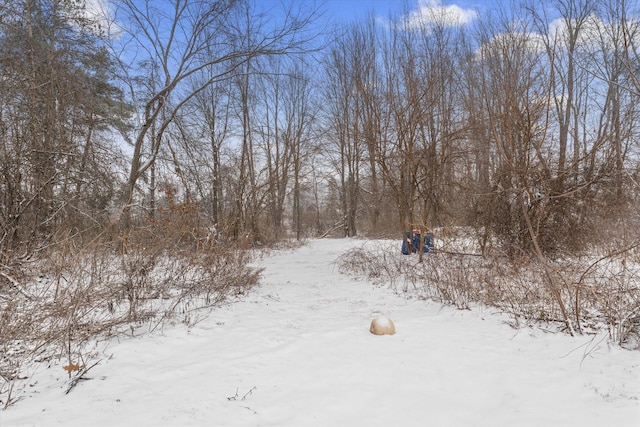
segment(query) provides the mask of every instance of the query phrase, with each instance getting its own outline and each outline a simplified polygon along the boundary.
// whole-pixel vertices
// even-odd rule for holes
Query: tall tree
[[[378,169],[378,149],[383,138],[384,128],[386,121],[382,90],[382,71],[380,61],[380,32],[375,18],[372,14],[362,23],[353,27],[349,35],[353,49],[353,58],[351,62],[354,87],[358,101],[358,108],[355,113],[359,115],[357,122],[361,129],[358,132],[366,147],[367,176],[364,181],[368,183],[368,188],[361,193],[362,197],[370,216],[370,226],[373,231],[377,230],[381,215],[385,210],[383,206],[383,197]]]
[[[68,226],[83,229],[81,218],[92,218],[97,210],[105,211],[107,202],[104,197],[94,198],[93,190],[101,188],[98,193],[108,194],[113,188],[113,180],[105,177],[109,168],[108,154],[101,151],[107,144],[99,138],[99,132],[121,126],[128,112],[119,91],[111,84],[112,61],[105,49],[94,24],[89,18],[83,2],[64,0],[16,0],[5,3],[1,10],[5,15],[0,25],[0,79],[7,90],[2,92],[3,120],[11,124],[2,135],[6,184],[10,200],[3,204],[3,242],[9,246],[22,242],[32,243],[49,239],[69,218]],[[86,183],[95,179],[95,185],[91,187]],[[93,218],[88,226],[95,225],[97,218]]]
[[[243,39],[247,40],[247,14],[253,14],[250,2],[242,0],[173,0],[166,2],[125,0],[116,3],[116,16],[122,28],[122,34],[113,48],[121,52],[128,75],[132,75],[141,59],[149,60],[156,64],[161,73],[158,88],[151,94],[135,103],[141,106],[140,123],[131,139],[133,149],[131,165],[125,190],[125,205],[122,211],[124,224],[129,222],[137,182],[155,162],[160,151],[163,135],[180,110],[196,95],[212,84],[225,78],[239,70],[246,70],[247,64],[254,58],[264,55],[283,55],[293,51],[302,49],[309,35],[302,35],[312,21],[316,11],[308,10],[296,14],[291,9],[285,13],[282,21],[269,26],[264,23],[250,37],[250,43],[237,43]],[[207,69],[214,70],[194,88],[191,78]],[[259,23],[264,20],[264,15],[250,15],[250,22]],[[136,99],[135,84],[130,80],[131,94]],[[152,125],[156,130],[155,138],[149,138]],[[164,116],[159,113],[166,108]]]
[[[542,7],[535,5],[529,8],[538,32],[541,36],[551,66],[550,73],[553,82],[551,95],[554,101],[556,119],[558,124],[558,150],[557,173],[554,191],[560,194],[564,192],[564,184],[567,177],[571,177],[575,180],[578,172],[576,167],[580,157],[580,143],[574,130],[579,119],[578,105],[577,100],[580,82],[578,77],[581,75],[578,60],[581,43],[588,35],[589,23],[592,16],[596,11],[596,2],[592,0],[556,0],[549,5],[549,1]],[[553,8],[559,15],[559,19],[551,19],[547,16],[541,15],[537,11],[547,12]],[[573,156],[567,160],[569,147],[573,147]]]
[[[296,239],[300,240],[303,236],[302,203],[303,168],[305,159],[309,151],[315,117],[312,111],[313,106],[312,102],[313,90],[309,76],[300,65],[295,65],[287,74],[284,98],[285,127],[282,134],[286,146],[290,147],[293,185],[293,197],[292,216]]]
[[[358,210],[360,187],[360,166],[363,160],[363,146],[360,134],[360,103],[355,88],[353,73],[357,46],[353,44],[353,39],[348,36],[338,40],[331,48],[325,64],[327,83],[324,96],[327,101],[326,112],[331,129],[329,134],[332,145],[330,152],[333,166],[338,174],[340,185],[340,203],[343,233],[345,237],[357,235],[357,226],[356,217]]]

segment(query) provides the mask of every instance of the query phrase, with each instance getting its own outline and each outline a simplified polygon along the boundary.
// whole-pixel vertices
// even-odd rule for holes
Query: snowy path
[[[64,371],[58,366],[35,373],[38,382],[20,404],[0,413],[0,427],[26,425],[49,426],[505,426],[640,426],[640,353],[608,348],[606,343],[527,330],[515,331],[504,324],[500,316],[474,311],[461,311],[424,301],[408,301],[385,289],[338,274],[334,261],[354,241],[320,240],[296,251],[277,254],[261,262],[266,268],[262,285],[243,300],[221,308],[189,331],[181,327],[167,329],[161,334],[114,343],[105,352],[114,356],[91,370],[92,380],[82,382],[68,395],[64,395]],[[377,337],[368,332],[370,319],[378,313],[390,314],[396,325],[397,335]]]

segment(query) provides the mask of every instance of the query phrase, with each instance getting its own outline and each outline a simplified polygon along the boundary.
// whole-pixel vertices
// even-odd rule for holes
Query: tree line
[[[468,12],[464,20],[443,5],[381,18],[376,15],[346,25],[329,27],[323,4],[296,2],[277,10],[251,0],[127,0],[106,4],[73,0],[6,0],[0,8],[0,241],[4,264],[16,257],[29,256],[66,241],[127,240],[132,233],[159,221],[181,224],[179,240],[193,245],[208,239],[255,242],[314,236],[400,236],[414,228],[472,227],[483,250],[498,249],[511,256],[534,254],[542,259],[558,253],[581,251],[603,238],[624,238],[637,229],[640,69],[640,11],[634,2],[585,0],[503,2],[487,10]]]

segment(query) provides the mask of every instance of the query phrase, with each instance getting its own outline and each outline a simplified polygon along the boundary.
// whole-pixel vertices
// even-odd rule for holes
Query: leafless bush
[[[597,259],[583,258],[570,258],[559,260],[548,265],[560,295],[556,296],[550,293],[546,282],[549,278],[537,259],[522,257],[516,259],[498,254],[479,256],[453,251],[441,251],[425,255],[421,264],[416,256],[401,255],[397,244],[356,248],[342,255],[338,263],[341,272],[368,278],[378,284],[386,284],[399,292],[452,305],[460,309],[469,309],[474,303],[490,306],[510,315],[513,327],[543,323],[555,325],[560,330],[566,329],[564,315],[557,303],[558,296],[563,300],[573,327],[577,333],[591,333],[605,329],[611,341],[629,348],[637,348],[640,343],[640,260],[637,252],[626,249],[611,250]]]
[[[365,247],[355,247],[341,256],[337,263],[339,271],[344,274],[349,274],[367,278],[378,284],[388,284],[390,287],[397,288],[398,281],[403,282],[403,286],[407,285],[406,278],[410,264],[404,259],[400,257],[394,256],[393,251],[389,245],[378,246],[368,245]]]
[[[214,244],[198,247],[194,238],[185,243],[185,235],[178,232],[172,235],[175,239],[153,239],[147,233],[161,233],[160,229],[152,227],[140,235],[126,237],[127,245],[99,244],[77,247],[70,243],[56,247],[48,256],[12,267],[0,266],[0,400],[5,407],[15,402],[13,389],[24,379],[30,364],[45,361],[63,361],[69,373],[70,389],[100,355],[95,352],[95,341],[138,330],[144,324],[151,330],[168,321],[181,321],[191,325],[196,319],[195,313],[219,303],[230,295],[242,293],[257,283],[261,271],[248,267],[249,253],[239,248]]]
[[[605,324],[610,338],[616,343],[630,347],[640,347],[640,257],[637,250],[637,245],[614,249],[594,260],[582,261],[583,264],[589,263],[575,282],[574,289],[574,294],[576,321],[580,327],[580,318],[588,325],[599,323]]]
[[[422,263],[417,262],[417,257],[401,255],[398,246],[394,246],[355,248],[343,255],[338,262],[339,268],[341,272],[365,277],[380,285],[387,285],[397,291],[453,305],[461,309],[468,309],[471,303],[481,299],[480,287],[475,284],[478,278],[468,274],[471,268],[479,271],[479,267],[475,266],[480,260],[465,256],[436,253],[425,256]]]

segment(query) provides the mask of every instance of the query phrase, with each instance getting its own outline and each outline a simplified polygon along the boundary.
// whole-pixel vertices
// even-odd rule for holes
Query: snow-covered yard
[[[210,316],[190,329],[180,325],[146,336],[102,343],[105,359],[87,373],[90,380],[82,381],[66,396],[67,376],[61,364],[36,370],[19,403],[0,413],[0,427],[24,426],[465,426],[640,426],[640,353],[608,346],[604,335],[571,337],[532,329],[515,330],[505,323],[506,318],[487,309],[463,311],[428,301],[407,299],[386,288],[339,274],[335,262],[342,253],[360,240],[316,240],[295,251],[278,252],[260,262],[265,268],[262,284],[247,296],[214,310]],[[369,333],[370,320],[380,314],[388,314],[396,324],[395,336],[376,336]]]

